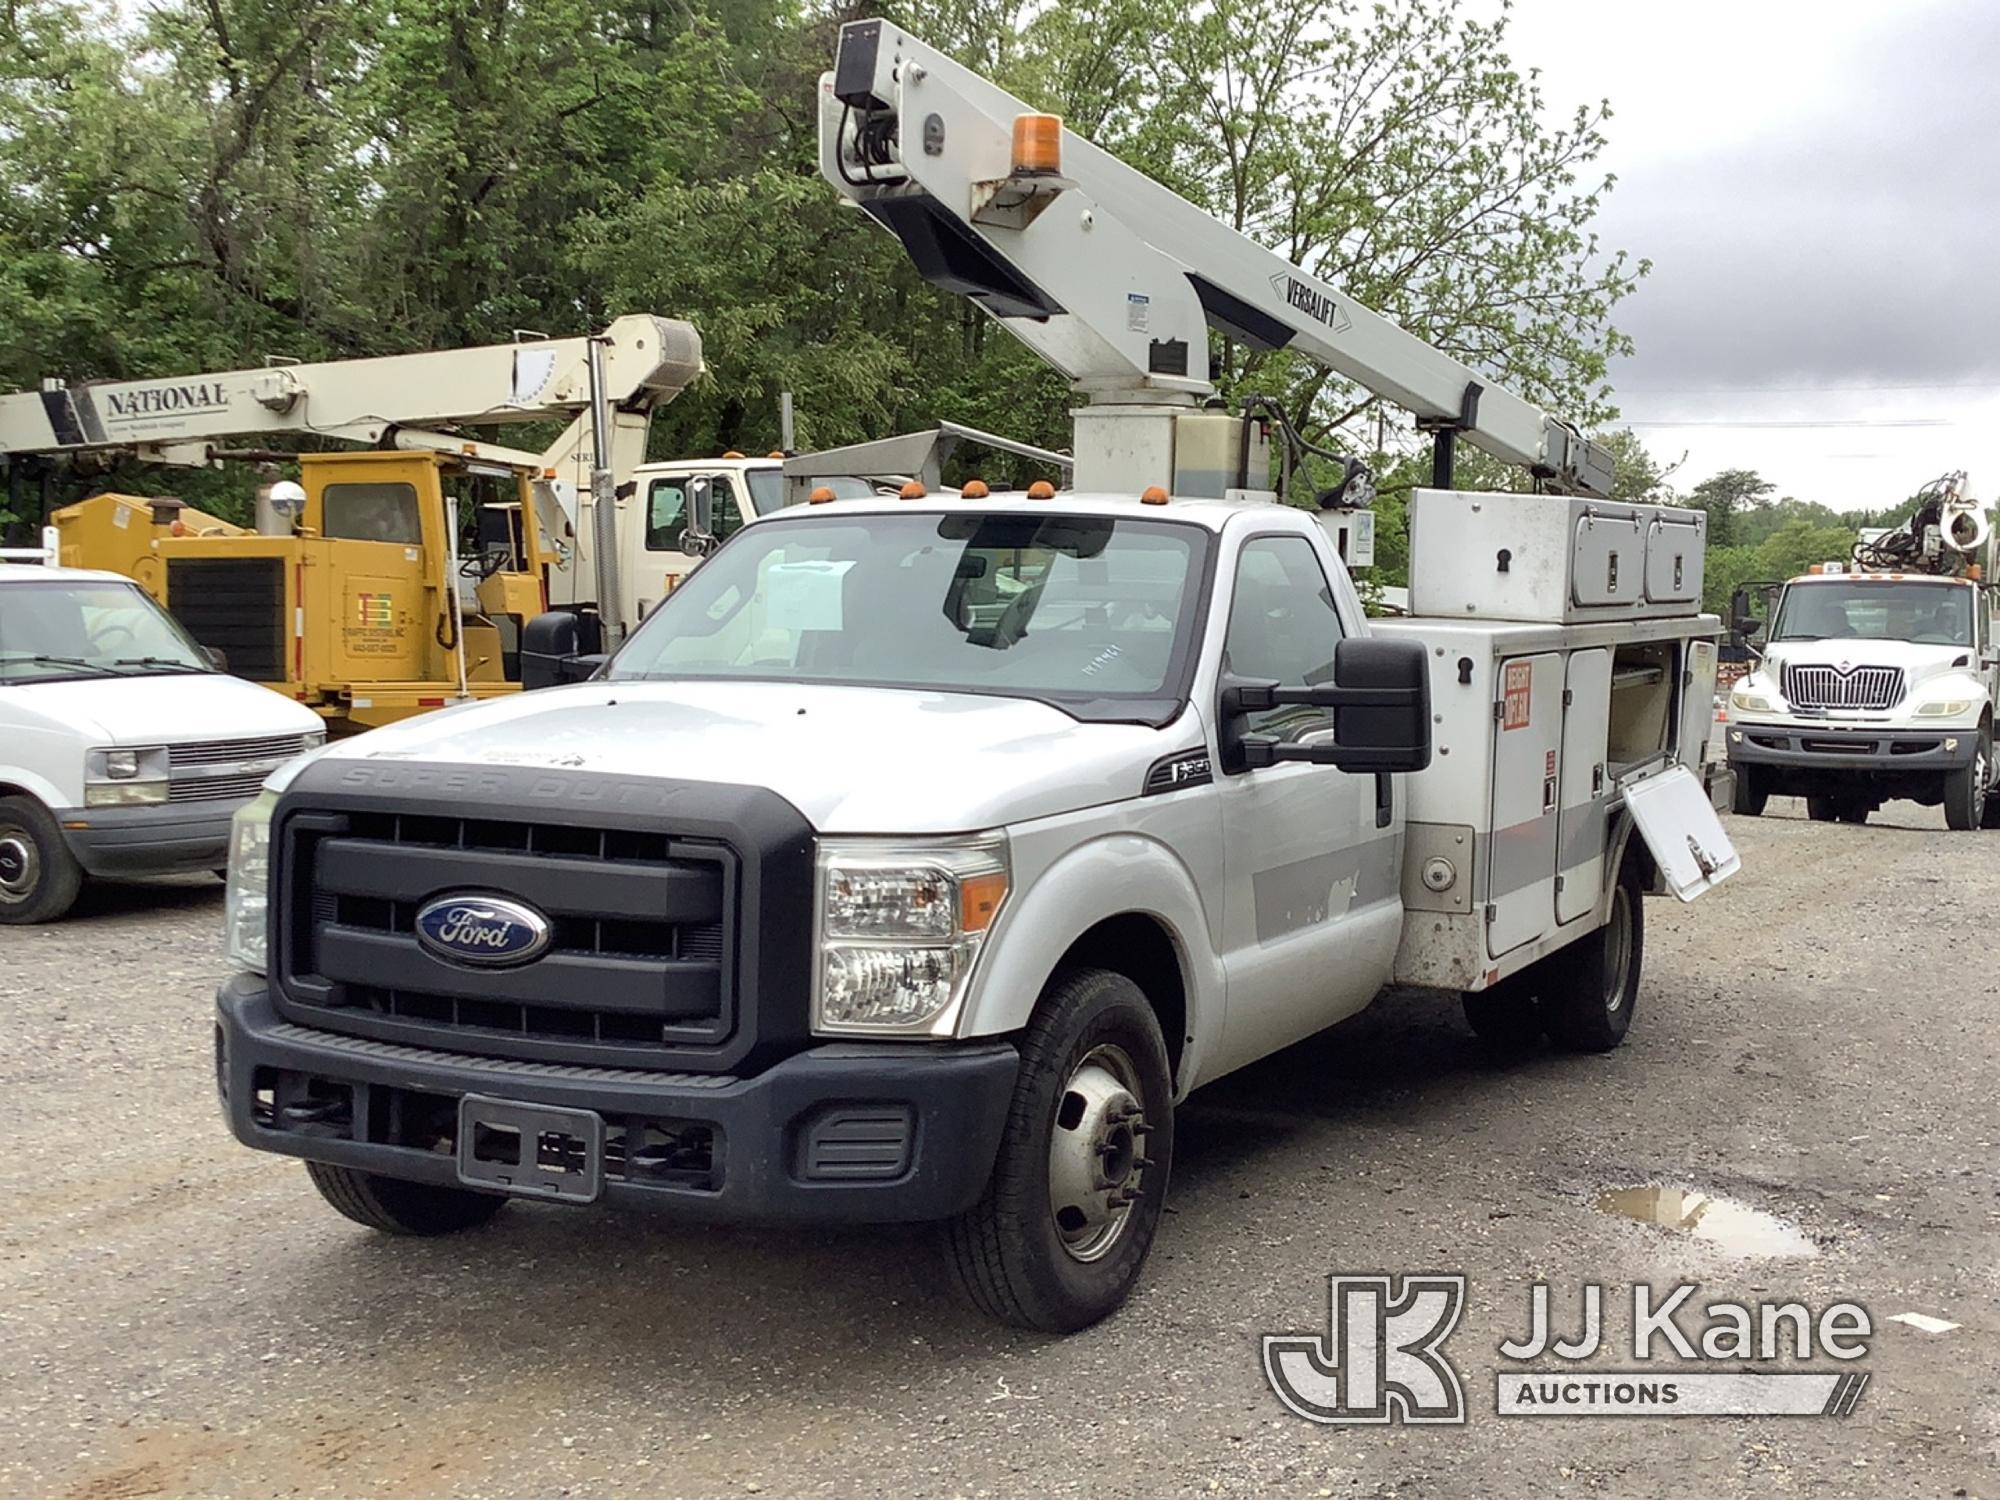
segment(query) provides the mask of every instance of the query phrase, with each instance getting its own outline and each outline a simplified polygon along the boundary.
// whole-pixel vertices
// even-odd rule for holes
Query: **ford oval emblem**
[[[458,963],[488,967],[523,965],[541,955],[550,945],[554,931],[548,918],[528,905],[501,897],[476,894],[440,896],[421,907],[416,916],[416,930],[421,945],[435,955]]]

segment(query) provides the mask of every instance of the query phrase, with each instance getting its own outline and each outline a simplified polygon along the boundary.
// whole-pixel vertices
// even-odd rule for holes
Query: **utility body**
[[[1195,1088],[1352,1015],[1395,980],[1455,992],[1475,1028],[1498,1043],[1603,1051],[1622,1040],[1638,1002],[1647,894],[1693,899],[1737,870],[1704,767],[1719,621],[1699,613],[1704,537],[1699,516],[1583,495],[1414,495],[1411,619],[1368,621],[1344,562],[1362,537],[1353,473],[1327,513],[1274,504],[1264,422],[1202,408],[1195,365],[1154,386],[1144,342],[1120,373],[1131,289],[1109,273],[1065,292],[1066,341],[1097,398],[1077,420],[1077,489],[813,498],[743,525],[661,600],[613,655],[585,652],[567,615],[529,626],[522,697],[398,724],[286,768],[237,822],[228,923],[236,973],[218,993],[217,1070],[231,1127],[248,1146],[299,1156],[335,1208],[380,1230],[432,1234],[485,1221],[509,1198],[646,1205],[690,1217],[787,1222],[934,1221],[959,1284],[996,1318],[1072,1330],[1117,1308],[1138,1277],[1164,1210],[1178,1105]],[[826,85],[822,116],[836,179],[895,176],[901,141],[938,140],[1004,175],[1011,113],[960,109],[999,91],[879,22],[847,26],[835,75],[869,78],[865,111]],[[1472,402],[1481,439],[1564,482],[1590,450],[1562,424]],[[1355,318],[1373,341],[1344,362],[1412,399],[1427,368],[1406,336]],[[1194,269],[1226,290],[1262,249],[1188,234]],[[1026,233],[1063,222],[1064,196],[1125,181],[1062,138],[1072,176]],[[1037,259],[1005,229],[952,263],[994,282]],[[930,187],[934,228],[992,197],[970,178]],[[1099,257],[1123,266],[1131,225],[1098,205]],[[708,486],[688,491],[698,534],[714,534]],[[1187,288],[1188,266],[1137,258]],[[922,68],[922,109],[897,102]]]

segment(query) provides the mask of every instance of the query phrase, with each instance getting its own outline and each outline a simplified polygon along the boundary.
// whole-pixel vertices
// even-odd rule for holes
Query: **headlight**
[[[1935,700],[1919,704],[1915,710],[1916,717],[1959,717],[1970,713],[1974,707],[1974,701],[1967,698]]]
[[[90,807],[109,807],[159,803],[168,800],[168,750],[164,747],[100,747],[87,751],[85,762],[85,806]]]
[[[1778,711],[1772,695],[1763,691],[1754,690],[1745,685],[1739,685],[1731,691],[1730,702],[1733,709],[1753,713]]]
[[[243,969],[262,974],[267,968],[267,917],[269,905],[269,848],[270,826],[278,795],[267,790],[232,817],[225,903],[225,948],[229,960]]]
[[[822,840],[818,858],[818,964],[813,1029],[820,1034],[931,1035],[963,995],[984,939],[1010,888],[1005,840],[987,837],[938,843],[900,843],[872,840]]]

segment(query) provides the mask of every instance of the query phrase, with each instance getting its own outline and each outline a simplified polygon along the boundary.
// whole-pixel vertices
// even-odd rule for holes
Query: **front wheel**
[[[52,921],[66,914],[81,889],[82,871],[68,847],[54,818],[36,800],[23,796],[0,797],[0,924],[31,924]]]
[[[979,1311],[1016,1326],[1063,1334],[1093,1324],[1121,1306],[1138,1279],[1163,1211],[1173,1151],[1173,1091],[1165,1045],[1156,1015],[1140,988],[1123,974],[1082,968],[1057,978],[1039,1002],[1021,1045],[1021,1061],[1004,1136],[987,1190],[975,1207],[943,1227],[946,1260],[961,1291]]]
[[[1540,1014],[1552,1042],[1569,1051],[1607,1052],[1619,1046],[1629,1029],[1638,997],[1644,942],[1643,896],[1637,862],[1628,858],[1621,867],[1603,926],[1547,958],[1549,981],[1540,991]]]
[[[309,1161],[304,1163],[311,1182],[328,1204],[350,1220],[386,1234],[431,1238],[472,1228],[491,1220],[509,1201],[503,1196],[392,1178],[337,1165]]]
[[[1753,766],[1742,766],[1737,770],[1731,796],[1731,812],[1738,816],[1759,817],[1764,813],[1769,797],[1766,778]]]
[[[1992,732],[1989,726],[1981,726],[1972,761],[1965,766],[1945,773],[1942,799],[1948,828],[1955,831],[1976,830],[1984,825],[1988,803],[1988,780],[1991,774],[1992,754]]]

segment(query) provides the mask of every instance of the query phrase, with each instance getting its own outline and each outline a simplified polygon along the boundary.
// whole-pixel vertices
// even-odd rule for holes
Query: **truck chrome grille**
[[[319,739],[317,735],[294,734],[256,738],[191,742],[168,746],[170,768],[236,764],[249,761],[286,759],[301,753]]]
[[[726,1039],[734,1017],[736,857],[723,845],[653,832],[500,819],[359,812],[291,820],[284,837],[284,857],[305,875],[303,898],[279,916],[285,993],[312,1025],[419,1046],[571,1062],[656,1064]],[[548,918],[554,932],[547,951],[518,967],[477,969],[437,956],[417,938],[416,914],[430,899],[454,893],[485,893],[529,904]]]
[[[1864,665],[1844,672],[1827,665],[1787,665],[1782,674],[1782,694],[1792,707],[1807,710],[1885,710],[1895,705],[1904,694],[1904,674],[1900,668]]]

